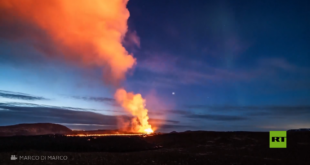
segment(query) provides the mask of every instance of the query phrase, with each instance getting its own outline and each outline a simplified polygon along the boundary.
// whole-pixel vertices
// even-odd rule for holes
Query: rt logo
[[[288,146],[286,146],[287,144],[286,131],[270,131],[270,148],[285,148]]]
[[[9,159],[13,160],[17,160],[17,159],[16,155],[11,155],[11,158]]]

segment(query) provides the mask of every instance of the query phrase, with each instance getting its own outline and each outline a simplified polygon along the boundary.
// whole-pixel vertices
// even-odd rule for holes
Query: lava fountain
[[[131,120],[131,131],[149,134],[154,132],[151,126],[148,122],[149,117],[148,116],[148,111],[145,107],[145,101],[142,97],[141,94],[136,94],[129,92],[121,88],[116,91],[115,96],[114,96],[117,102],[128,112],[135,117]]]

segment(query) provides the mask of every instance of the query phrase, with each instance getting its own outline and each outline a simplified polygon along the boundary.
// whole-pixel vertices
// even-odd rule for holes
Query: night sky
[[[130,13],[128,21],[128,31],[121,44],[136,58],[136,65],[127,73],[126,78],[120,83],[129,91],[140,93],[145,98],[150,117],[150,123],[157,126],[157,131],[168,132],[172,131],[201,130],[226,131],[258,131],[281,130],[310,127],[310,2],[305,0],[285,1],[262,0],[258,1],[240,0],[231,1],[217,0],[212,1],[202,0],[129,0],[127,7]],[[63,124],[73,129],[115,129],[117,124],[115,116],[128,115],[113,99],[115,88],[105,82],[100,67],[85,67],[52,54],[57,52],[42,29],[22,21],[8,23],[7,18],[12,19],[0,12],[0,125],[47,122]]]

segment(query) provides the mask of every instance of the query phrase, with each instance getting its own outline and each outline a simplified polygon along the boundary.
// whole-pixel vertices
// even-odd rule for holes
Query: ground
[[[175,164],[227,164],[234,165],[249,164],[253,165],[270,164],[301,164],[310,164],[310,132],[288,132],[287,137],[287,148],[281,149],[269,148],[269,132],[209,132],[197,131],[195,132],[188,132],[157,135],[146,137],[107,137],[95,138],[83,137],[47,136],[11,137],[4,137],[0,138],[0,165],[21,164],[30,164],[34,165],[49,164],[65,165],[78,164],[88,165],[97,164],[113,164]],[[10,160],[11,155],[22,156],[65,156],[68,160]]]

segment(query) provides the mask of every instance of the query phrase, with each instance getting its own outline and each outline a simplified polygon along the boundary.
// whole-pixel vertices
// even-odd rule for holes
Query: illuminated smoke
[[[95,66],[104,67],[104,78],[106,82],[114,84],[124,79],[126,73],[135,63],[135,59],[126,50],[121,43],[127,31],[127,20],[129,17],[129,12],[126,7],[128,0],[0,0],[0,7],[1,13],[5,13],[7,17],[18,18],[27,23],[44,30],[51,39],[54,46],[66,59],[80,62],[88,66]]]
[[[105,82],[117,86],[126,76],[126,72],[134,66],[136,62],[135,58],[130,54],[126,50],[123,46],[122,42],[127,31],[127,21],[129,17],[129,12],[126,7],[128,0],[0,0],[0,19],[5,20],[9,23],[12,23],[11,19],[20,21],[35,27],[44,31],[50,40],[46,44],[52,44],[54,49],[66,58],[66,60],[80,63],[87,66],[98,66],[103,68],[104,78]],[[115,95],[116,99],[122,106],[126,110],[132,114],[134,118],[131,124],[132,129],[138,132],[152,132],[151,126],[148,123],[147,109],[144,108],[145,101],[140,94],[127,93],[124,89],[118,89]],[[134,33],[131,38],[136,45],[139,45],[139,39]],[[41,44],[45,45],[43,39]],[[33,36],[26,35],[28,38]],[[57,56],[55,53],[50,55]]]

